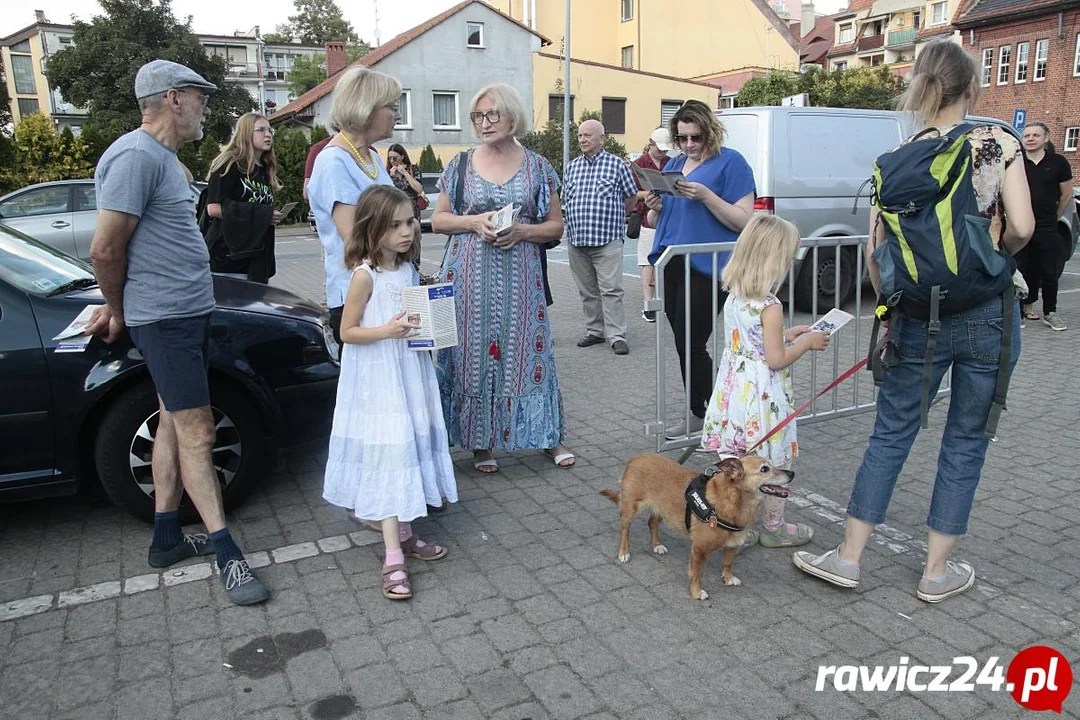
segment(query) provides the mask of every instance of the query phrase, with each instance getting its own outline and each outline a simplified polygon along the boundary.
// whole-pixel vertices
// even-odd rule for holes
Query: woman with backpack
[[[246,113],[239,118],[233,137],[211,164],[207,179],[205,218],[207,222],[204,233],[210,253],[211,271],[265,284],[276,272],[274,250],[275,227],[284,218],[274,207],[274,192],[282,187],[276,176],[276,160],[273,148],[274,131],[266,117],[256,113]]]
[[[971,564],[949,560],[957,538],[965,533],[996,415],[1001,383],[1020,355],[1019,308],[1011,292],[1012,255],[1023,248],[1035,229],[1020,143],[1002,126],[966,126],[964,121],[979,95],[979,74],[976,60],[950,39],[928,43],[916,60],[912,82],[901,100],[902,109],[914,112],[927,128],[875,163],[878,203],[872,210],[866,266],[886,313],[890,349],[878,396],[876,422],[849,500],[843,542],[821,556],[804,551],[794,553],[794,564],[805,572],[842,588],[858,586],[862,553],[876,525],[883,522],[897,480],[918,433],[928,397],[933,397],[946,371],[952,369],[951,394],[928,518],[927,561],[915,594],[924,602],[939,602],[972,588],[976,576]],[[911,190],[925,180],[931,191],[921,197]],[[1003,350],[1008,352],[1006,372],[999,377]],[[1005,216],[1004,228],[990,225]],[[948,183],[952,189],[944,198],[941,189]],[[952,224],[940,227],[946,217]]]

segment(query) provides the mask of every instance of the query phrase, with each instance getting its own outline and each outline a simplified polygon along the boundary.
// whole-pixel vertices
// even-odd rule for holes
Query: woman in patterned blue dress
[[[439,352],[437,367],[450,443],[474,451],[474,465],[482,473],[499,471],[491,450],[539,449],[545,451],[559,467],[571,468],[575,457],[561,445],[565,428],[562,400],[556,375],[541,259],[547,244],[561,237],[563,229],[558,177],[546,159],[522,147],[515,139],[524,134],[527,117],[519,94],[507,85],[495,85],[482,89],[473,100],[470,121],[482,142],[479,147],[450,161],[440,181],[440,194],[432,219],[433,230],[451,236],[443,265],[443,279],[453,284],[457,301],[459,345]],[[491,215],[511,202],[518,208],[510,231],[497,237]],[[462,196],[458,198],[458,166],[463,157],[466,164]]]

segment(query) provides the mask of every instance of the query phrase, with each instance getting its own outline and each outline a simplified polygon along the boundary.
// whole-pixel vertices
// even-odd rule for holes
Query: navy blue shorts
[[[144,325],[129,327],[128,331],[136,347],[144,358],[156,389],[167,411],[171,412],[209,406],[210,400],[208,380],[210,314],[201,316],[163,320]]]

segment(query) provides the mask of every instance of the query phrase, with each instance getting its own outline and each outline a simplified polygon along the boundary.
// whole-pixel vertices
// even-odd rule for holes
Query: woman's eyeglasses
[[[497,110],[492,110],[485,112],[473,112],[469,114],[470,119],[474,125],[481,125],[485,119],[489,124],[494,125],[499,123],[501,119],[501,113]]]
[[[696,134],[679,134],[675,135],[676,141],[681,143],[689,141],[696,143],[702,142],[703,135],[699,133]]]
[[[254,127],[254,132],[258,133],[267,134],[272,136],[275,134],[275,130],[270,127]]]

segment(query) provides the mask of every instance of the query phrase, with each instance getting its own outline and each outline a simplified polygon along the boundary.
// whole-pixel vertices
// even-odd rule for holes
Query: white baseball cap
[[[651,133],[650,140],[663,152],[669,152],[673,147],[668,129],[664,127],[658,127]]]

